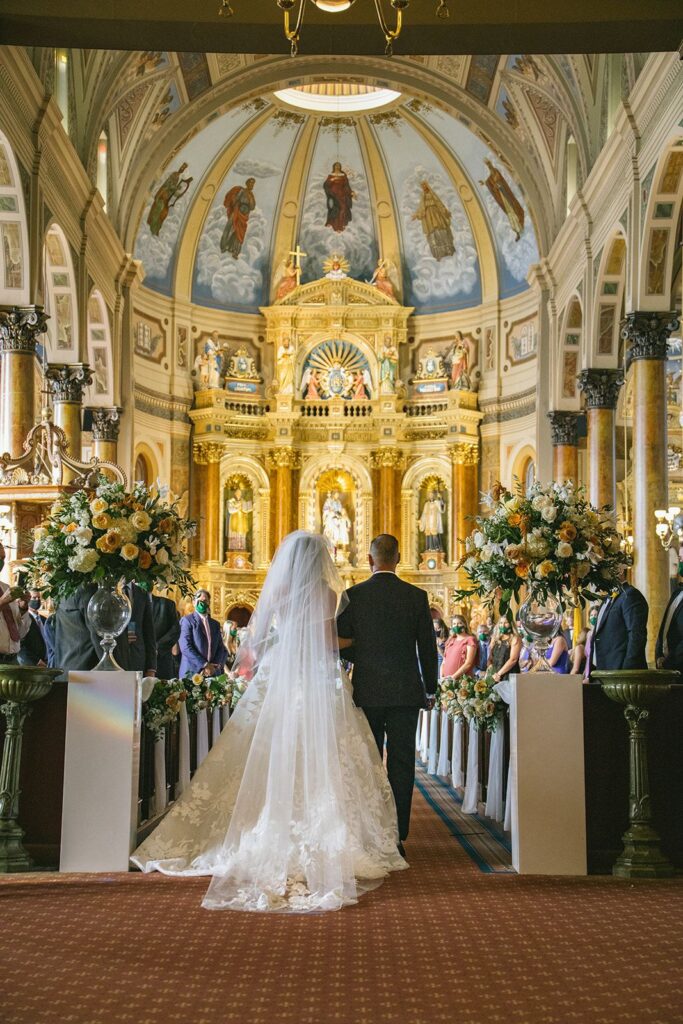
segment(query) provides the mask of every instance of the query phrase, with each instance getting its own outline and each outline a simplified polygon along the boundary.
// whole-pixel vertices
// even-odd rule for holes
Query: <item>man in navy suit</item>
[[[179,645],[181,654],[180,677],[198,673],[211,676],[222,673],[227,656],[227,652],[223,642],[221,627],[217,620],[210,616],[211,595],[205,590],[198,590],[193,599],[195,611],[181,619]]]
[[[625,571],[619,586],[601,605],[591,639],[591,669],[611,670],[642,669],[647,668],[646,648],[647,634],[648,604],[642,593],[625,581]]]

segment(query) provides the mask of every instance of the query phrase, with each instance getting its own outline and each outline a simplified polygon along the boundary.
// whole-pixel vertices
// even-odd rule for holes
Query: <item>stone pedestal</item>
[[[553,479],[560,484],[569,481],[576,485],[578,481],[578,447],[577,426],[578,414],[574,412],[560,411],[550,411],[548,415],[551,428],[551,438],[553,449]]]
[[[23,307],[0,307],[0,454],[7,453],[16,458],[22,453],[23,442],[35,422],[36,403],[35,388],[35,349],[38,336],[46,331],[47,316],[39,305]]]
[[[620,389],[625,381],[621,369],[605,369],[593,368],[584,370],[578,376],[578,385],[584,396],[587,419],[589,496],[590,502],[597,507],[616,508],[616,460],[615,413]]]
[[[92,383],[92,373],[86,363],[52,365],[48,367],[46,376],[52,398],[54,415],[54,423],[64,431],[69,447],[69,455],[76,460],[82,459],[81,446],[82,426],[81,415],[84,388]],[[63,481],[68,484],[76,475],[74,471],[65,466]]]

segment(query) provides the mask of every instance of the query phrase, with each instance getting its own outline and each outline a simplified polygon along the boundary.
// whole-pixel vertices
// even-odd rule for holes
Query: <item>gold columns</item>
[[[47,318],[41,307],[37,306],[22,307],[5,307],[0,310],[0,454],[7,452],[16,458],[21,454],[23,442],[35,422],[35,351],[37,335],[45,332]]]
[[[465,540],[475,526],[472,519],[479,512],[479,497],[478,474],[479,452],[477,443],[458,443],[450,446],[448,450],[452,463],[452,498],[453,499],[451,561],[458,561],[465,555]]]
[[[268,457],[269,466],[275,470],[274,534],[273,541],[273,550],[277,547],[284,537],[295,528],[295,511],[293,497],[293,472],[300,467],[300,453],[291,447],[283,446],[270,451]]]
[[[90,410],[92,414],[92,424],[93,454],[102,461],[111,461],[117,464],[117,445],[119,433],[121,409],[115,408],[94,408]]]
[[[616,457],[615,434],[615,412],[620,389],[624,381],[622,371],[618,369],[601,369],[593,368],[584,370],[578,376],[578,385],[584,395],[587,419],[588,447],[589,500],[594,506],[616,508]]]
[[[195,492],[197,496],[196,513],[199,537],[199,560],[206,562],[220,562],[220,548],[222,503],[220,491],[220,462],[224,452],[223,446],[214,442],[200,442],[194,444],[193,453],[195,467]]]
[[[399,538],[400,524],[399,489],[398,485],[399,473],[404,464],[404,456],[398,448],[392,447],[383,447],[371,453],[371,466],[378,471],[379,483],[377,509],[377,520],[375,524],[375,534],[387,533]]]
[[[627,358],[633,377],[633,478],[634,584],[645,596],[649,604],[648,659],[652,661],[657,633],[669,596],[668,557],[655,532],[655,509],[667,508],[668,502],[666,363],[668,336],[679,325],[675,313],[635,312],[628,313],[623,323],[622,335],[628,343]]]
[[[578,414],[574,412],[556,411],[551,411],[547,414],[550,421],[551,429],[551,438],[553,449],[553,479],[559,483],[568,481],[578,484],[578,447],[577,426]]]
[[[64,431],[69,447],[69,455],[76,460],[81,460],[81,417],[83,390],[92,383],[92,374],[87,364],[77,363],[73,364],[49,365],[46,376],[52,397],[54,414],[54,423]],[[64,472],[64,482],[68,483],[76,474],[65,467]]]

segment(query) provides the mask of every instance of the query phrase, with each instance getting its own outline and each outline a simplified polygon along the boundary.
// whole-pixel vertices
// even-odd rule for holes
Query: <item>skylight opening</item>
[[[276,91],[275,97],[290,106],[315,112],[330,114],[365,111],[385,106],[398,100],[402,94],[393,90],[358,83],[333,81],[300,86]]]

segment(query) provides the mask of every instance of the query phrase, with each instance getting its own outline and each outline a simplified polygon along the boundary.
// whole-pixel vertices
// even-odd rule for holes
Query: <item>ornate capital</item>
[[[553,446],[578,446],[577,428],[578,420],[578,413],[566,411],[551,411],[547,413],[551,428],[551,440]]]
[[[221,443],[214,442],[200,441],[193,444],[193,458],[195,463],[201,465],[216,463],[220,462],[225,451],[224,447]]]
[[[94,441],[105,441],[114,442],[118,441],[120,426],[120,419],[121,409],[116,407],[112,408],[94,408],[91,410],[92,414],[92,436]]]
[[[84,389],[92,383],[92,372],[87,364],[83,363],[50,365],[47,369],[46,377],[52,398],[54,403],[69,403],[80,404],[82,401]]]
[[[600,408],[615,409],[617,404],[620,389],[624,382],[624,377],[622,369],[610,369],[590,368],[582,371],[578,374],[577,379],[579,390],[583,392],[586,408]]]
[[[41,306],[29,306],[23,307],[15,306],[0,308],[0,352],[15,352],[29,354],[34,354],[38,335],[46,331],[48,317]]]
[[[464,443],[460,442],[449,446],[447,450],[453,464],[470,465],[476,465],[479,461],[479,448],[477,443]]]
[[[282,468],[297,469],[301,467],[301,453],[296,449],[286,446],[271,449],[268,453],[267,461],[268,467],[282,469]]]
[[[395,447],[384,447],[371,452],[370,463],[372,467],[378,469],[382,468],[401,469],[405,463],[405,454]]]
[[[669,336],[679,325],[678,314],[674,311],[666,312],[634,311],[627,314],[621,325],[621,335],[627,344],[627,363],[642,359],[667,360],[667,344]]]

